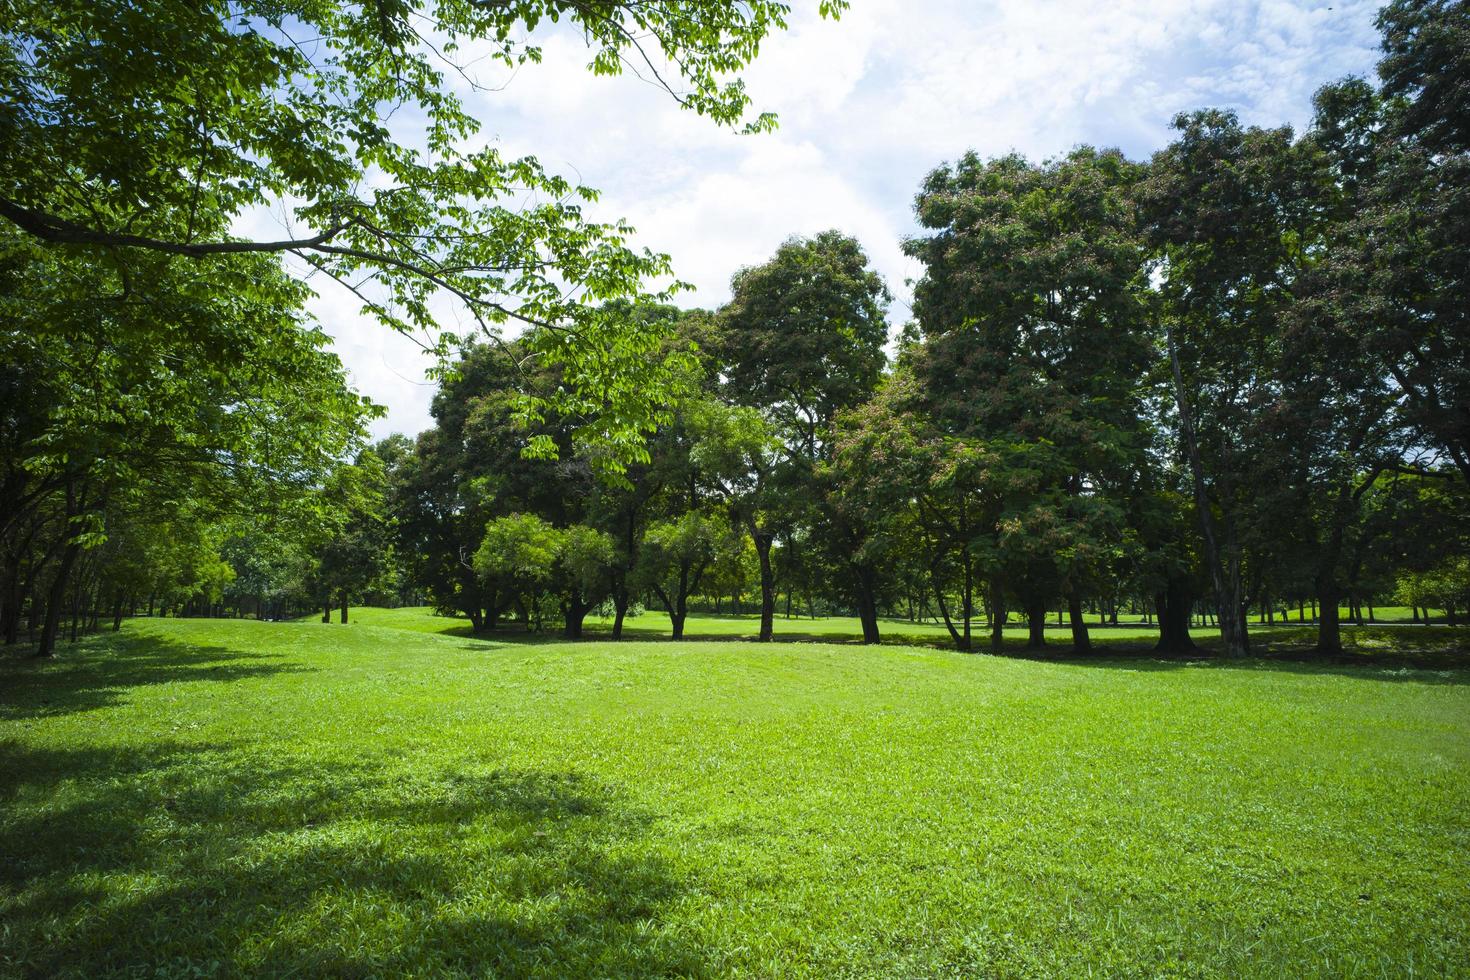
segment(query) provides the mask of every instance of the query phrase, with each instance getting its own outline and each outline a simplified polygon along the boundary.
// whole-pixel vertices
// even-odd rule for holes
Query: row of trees
[[[486,339],[508,320],[536,326],[537,355],[561,372],[561,386],[518,393],[518,413],[576,419],[569,442],[596,449],[596,467],[615,477],[661,417],[671,369],[649,355],[662,340],[609,312],[602,300],[645,296],[645,282],[669,272],[668,257],[631,247],[626,223],[589,221],[582,208],[597,192],[545,171],[534,156],[510,157],[484,138],[460,91],[487,99],[506,73],[543,57],[537,38],[558,22],[580,32],[596,75],[645,70],[683,105],[723,126],[765,132],[775,117],[753,112],[738,75],[766,35],[785,26],[787,4],[775,0],[712,4],[536,0],[337,3],[304,0],[17,0],[0,20],[0,632],[13,644],[25,627],[48,655],[69,612],[73,628],[137,606],[282,615],[306,602],[325,605],[366,589],[384,595],[402,591],[383,531],[381,460],[362,446],[363,421],[374,410],[349,389],[320,332],[304,318],[302,270],[356,292],[366,313],[446,354],[463,338],[441,328],[447,309]],[[279,237],[237,234],[269,209],[288,217]],[[817,0],[822,14],[836,17],[846,0]]]
[[[205,609],[221,601],[238,574],[229,559],[238,555],[241,566],[273,561],[330,534],[346,489],[335,485],[341,459],[360,445],[372,406],[350,389],[324,335],[301,316],[305,289],[266,257],[246,255],[212,259],[207,268],[160,254],[122,266],[45,248],[13,235],[0,240],[0,304],[7,327],[0,340],[0,629],[7,644],[16,643],[23,625],[35,635],[40,653],[49,654],[68,614],[73,627],[109,614],[113,621],[140,602]],[[291,545],[283,549],[252,549],[239,535],[257,524]],[[257,613],[274,597],[261,594]]]
[[[503,358],[488,349],[471,354],[434,404],[438,427],[422,436],[393,483],[403,549],[433,600],[489,627],[509,610],[554,610],[574,637],[587,610],[605,598],[621,616],[639,598],[670,610],[675,630],[719,559],[749,549],[757,569],[764,640],[782,586],[859,615],[867,641],[878,639],[878,615],[929,597],[959,646],[968,648],[977,611],[986,612],[996,645],[1008,610],[1020,612],[1039,646],[1048,609],[1067,605],[1077,649],[1090,645],[1082,611],[1145,598],[1158,612],[1163,649],[1188,648],[1190,612],[1203,597],[1212,605],[1228,654],[1247,653],[1246,611],[1314,601],[1322,652],[1340,651],[1338,604],[1395,597],[1452,611],[1469,606],[1466,482],[1470,479],[1470,335],[1464,270],[1470,267],[1470,146],[1453,92],[1464,64],[1464,7],[1404,2],[1385,8],[1381,89],[1354,78],[1321,90],[1309,132],[1243,126],[1231,113],[1205,110],[1176,119],[1177,138],[1145,164],[1086,147],[1049,162],[967,156],[930,174],[915,203],[924,232],[905,246],[925,267],[894,364],[884,367],[886,289],[855,242],[834,232],[786,243],[768,263],[738,273],[724,309],[683,313],[653,304],[615,309],[632,324],[667,321],[682,373],[670,411],[640,461],[610,483],[555,425],[526,430],[512,410],[514,390],[558,385],[555,371],[515,375],[537,346],[533,335]],[[548,468],[523,459],[527,440],[560,445],[563,462]]]
[[[577,636],[590,609],[611,607],[616,635],[635,606],[666,608],[676,637],[693,602],[752,589],[760,600],[760,638],[770,640],[779,595],[857,614],[871,643],[886,612],[934,611],[962,649],[983,617],[994,645],[1014,613],[1040,646],[1049,609],[1068,608],[1076,648],[1090,645],[1083,610],[1143,605],[1157,611],[1162,649],[1188,649],[1191,612],[1208,604],[1231,656],[1247,653],[1246,611],[1314,601],[1322,651],[1339,650],[1338,603],[1398,598],[1455,612],[1470,606],[1470,327],[1470,140],[1460,107],[1468,32],[1464,5],[1402,0],[1384,8],[1381,86],[1353,79],[1322,89],[1309,132],[1249,127],[1216,110],[1178,117],[1174,142],[1145,163],[1086,147],[1049,162],[967,156],[930,174],[915,201],[922,232],[905,247],[925,268],[894,357],[887,357],[889,292],[856,242],[834,231],[785,243],[767,263],[738,273],[723,309],[686,312],[632,288],[659,265],[568,210],[474,219],[458,237],[446,230],[475,181],[507,173],[444,144],[441,171],[423,172],[380,134],[346,155],[365,168],[385,153],[405,190],[396,198],[308,206],[302,216],[329,227],[306,243],[236,243],[217,234],[228,203],[205,177],[195,180],[208,222],[165,194],[141,236],[101,229],[127,182],[111,182],[91,210],[35,182],[0,193],[9,220],[6,353],[5,620],[8,639],[28,616],[48,651],[68,607],[76,623],[153,598],[194,611],[269,614],[420,595],[488,630],[508,618]],[[302,290],[270,255],[278,244],[335,274],[391,267],[368,304],[389,321],[411,326],[443,288],[484,314],[488,289],[526,292],[521,336],[472,346],[443,376],[429,432],[362,446],[363,404],[300,313]],[[771,21],[758,3],[727,14],[615,4],[610,9],[694,45],[695,106],[731,122],[745,102],[707,73],[742,65]],[[22,49],[6,83],[40,106],[70,98],[55,76],[70,63]],[[323,201],[348,163],[327,143],[296,159],[272,142],[295,187],[321,165]],[[312,15],[350,51],[399,58],[409,39],[367,36],[319,11]],[[24,139],[8,152],[55,152],[54,111],[0,119]],[[521,1],[460,12],[482,28],[536,13]],[[403,78],[413,99],[435,99],[433,80]],[[520,240],[542,243],[492,266],[491,254]],[[85,41],[41,30],[36,51]],[[458,103],[441,104],[438,126],[463,124]]]

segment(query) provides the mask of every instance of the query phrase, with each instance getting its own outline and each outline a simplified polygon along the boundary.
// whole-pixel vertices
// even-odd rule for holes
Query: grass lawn
[[[62,650],[55,663],[0,662],[0,975],[449,974],[556,976],[1236,976],[1467,975],[1470,964],[1470,671],[1286,663],[1179,663],[1140,658],[1051,661],[967,655],[922,647],[706,642],[527,642],[456,635],[458,624],[409,610],[361,610],[351,625],[144,619]]]

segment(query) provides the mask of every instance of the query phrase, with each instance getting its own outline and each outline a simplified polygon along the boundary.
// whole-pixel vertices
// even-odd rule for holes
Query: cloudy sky
[[[768,40],[756,65],[745,74],[756,108],[779,113],[779,131],[759,136],[735,136],[677,108],[667,95],[635,77],[595,78],[585,71],[587,52],[573,37],[543,37],[544,62],[492,80],[502,89],[465,95],[487,130],[510,153],[535,153],[545,166],[603,191],[596,218],[626,217],[638,229],[640,243],[672,255],[677,275],[697,287],[682,303],[709,306],[725,302],[732,271],[766,259],[784,238],[835,227],[858,238],[897,296],[889,317],[896,326],[908,317],[906,281],[919,271],[901,255],[900,241],[915,230],[911,202],[925,172],[971,148],[986,156],[1016,151],[1043,159],[1082,143],[1117,147],[1141,159],[1169,140],[1169,119],[1179,111],[1206,106],[1234,108],[1246,123],[1305,125],[1316,87],[1347,74],[1370,74],[1376,58],[1375,0],[897,0],[857,0],[838,23],[815,17],[816,0],[793,0],[791,30]],[[332,336],[357,388],[390,409],[374,434],[425,429],[433,387],[422,379],[427,359],[413,343],[359,317],[356,300],[339,287],[322,282],[314,311]]]

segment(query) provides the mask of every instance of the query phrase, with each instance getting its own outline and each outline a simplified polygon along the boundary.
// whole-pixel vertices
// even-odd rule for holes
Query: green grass
[[[1470,957],[1470,671],[1276,663],[1182,663],[1139,658],[1057,662],[967,655],[926,648],[733,642],[526,642],[442,633],[459,625],[412,611],[360,611],[350,626],[146,619],[68,647],[54,663],[0,662],[0,974],[19,975],[374,974],[792,976],[1299,976],[1466,975]]]

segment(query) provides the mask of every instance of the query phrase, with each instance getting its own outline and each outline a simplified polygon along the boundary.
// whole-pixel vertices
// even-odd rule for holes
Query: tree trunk
[[[1156,605],[1158,612],[1159,639],[1154,648],[1156,652],[1180,653],[1194,651],[1196,647],[1190,634],[1190,622],[1193,599],[1190,594],[1187,581],[1183,577],[1175,576],[1167,581],[1165,590],[1156,594]]]
[[[861,566],[856,572],[859,613],[862,628],[864,644],[878,644],[880,640],[875,595],[874,570],[869,566]]]
[[[615,616],[612,631],[612,640],[621,640],[624,621],[629,604],[629,595],[625,586],[620,586],[615,592],[614,596]]]
[[[973,592],[973,571],[968,546],[964,549],[963,570],[962,623],[964,650],[972,649],[972,632],[971,627],[974,609]]]
[[[1233,535],[1227,527],[1224,562],[1217,542],[1215,523],[1206,486],[1203,466],[1177,348],[1171,327],[1166,324],[1165,333],[1174,383],[1176,406],[1179,413],[1181,434],[1190,468],[1195,501],[1201,528],[1206,560],[1211,575],[1220,612],[1219,621],[1225,657],[1242,658],[1248,656],[1248,636],[1241,622],[1241,591],[1238,556],[1233,549]]]
[[[758,555],[760,570],[761,606],[760,632],[758,638],[760,642],[771,642],[773,638],[774,596],[774,577],[770,557],[773,535],[759,530],[751,521],[750,530]]]
[[[55,578],[52,583],[47,600],[40,639],[35,652],[36,657],[50,657],[54,655],[55,642],[59,631],[68,580],[81,549],[79,543],[73,540],[65,548],[62,554]]]
[[[1091,651],[1090,636],[1083,614],[1080,598],[1074,590],[1068,597],[1068,611],[1071,627],[1074,653],[1086,653]]]
[[[567,639],[580,639],[583,634],[583,628],[585,617],[590,608],[588,604],[583,601],[580,591],[573,590],[564,606],[565,625],[564,634]]]
[[[323,610],[321,622],[325,624],[331,623],[332,604],[329,596],[323,600]]]
[[[20,569],[21,564],[18,556],[11,560],[7,560],[5,575],[5,594],[3,608],[3,621],[0,626],[4,644],[8,646],[18,643],[23,598],[22,579]]]
[[[1004,602],[1004,592],[999,578],[994,576],[990,579],[989,588],[990,630],[990,647],[993,653],[1002,653],[1004,649],[1004,626],[1008,615]]]
[[[1045,647],[1045,634],[1047,607],[1045,598],[1033,598],[1026,601],[1026,609],[1028,620],[1028,639],[1026,648],[1030,650],[1041,649]]]
[[[80,610],[82,585],[80,581],[74,584],[72,591],[69,642],[76,643],[78,636],[78,622]],[[84,572],[78,579],[84,577]]]
[[[340,594],[340,624],[348,624],[349,599],[347,591],[343,590]]]
[[[944,594],[940,578],[937,569],[931,569],[931,577],[938,606],[947,630],[957,649],[962,650],[968,650],[966,640],[960,634],[954,625]]]

